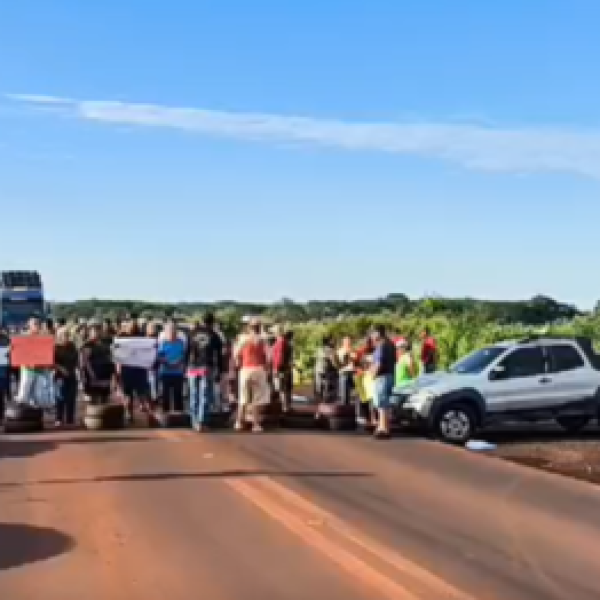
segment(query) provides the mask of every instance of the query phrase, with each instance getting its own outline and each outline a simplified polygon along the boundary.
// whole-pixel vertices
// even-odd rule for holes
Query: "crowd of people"
[[[382,325],[375,327],[363,343],[357,346],[350,337],[344,337],[338,347],[332,337],[325,337],[317,352],[315,368],[315,396],[327,402],[355,403],[357,420],[360,424],[373,427],[376,437],[386,437],[390,435],[392,390],[408,384],[422,373],[433,373],[437,367],[437,344],[429,329],[425,328],[421,334],[421,349],[420,360],[414,356],[412,343],[408,338],[400,336],[390,337]]]
[[[293,333],[279,326],[267,331],[259,319],[249,319],[244,330],[235,340],[228,340],[210,312],[203,320],[185,328],[173,321],[162,323],[140,319],[132,315],[116,323],[109,319],[74,322],[29,320],[28,335],[46,334],[55,336],[55,357],[52,376],[56,410],[56,427],[75,425],[78,394],[81,390],[88,401],[94,404],[104,404],[117,394],[123,399],[128,420],[133,421],[136,407],[144,411],[184,412],[186,394],[192,427],[199,432],[206,430],[215,407],[236,403],[235,430],[243,430],[247,411],[276,399],[284,412],[292,410],[294,356]],[[391,421],[390,403],[393,387],[407,384],[421,373],[435,370],[437,357],[436,342],[427,329],[422,333],[420,361],[414,357],[410,341],[402,337],[390,338],[382,326],[377,326],[361,345],[346,336],[338,347],[333,339],[325,336],[315,358],[314,395],[320,402],[350,404],[355,402],[358,422],[373,426],[375,437],[389,437]],[[156,363],[149,369],[117,363],[112,350],[114,339],[151,336],[157,343]],[[6,400],[14,396],[17,401],[30,401],[20,382],[24,376],[30,380],[42,371],[36,367],[16,369],[0,366],[0,421],[3,416]],[[9,344],[8,334],[0,332],[0,346]],[[253,418],[253,431],[261,431],[260,419]],[[12,386],[16,386],[17,394],[12,393]]]

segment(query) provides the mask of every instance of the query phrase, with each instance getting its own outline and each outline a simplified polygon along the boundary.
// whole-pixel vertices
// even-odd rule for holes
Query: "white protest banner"
[[[124,366],[139,367],[149,369],[153,366],[157,358],[158,342],[152,338],[140,337],[138,338],[116,338],[113,343],[112,348],[112,354],[114,362]]]
[[[5,347],[0,347],[0,367],[9,365],[9,347],[7,346],[3,346]]]

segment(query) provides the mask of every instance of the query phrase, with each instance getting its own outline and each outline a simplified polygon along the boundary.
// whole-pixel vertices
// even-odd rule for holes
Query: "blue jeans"
[[[211,373],[209,371],[204,375],[188,375],[189,393],[189,405],[192,426],[197,426],[206,424],[207,418],[214,404],[215,393],[214,380]]]
[[[373,388],[373,406],[377,409],[388,409],[391,405],[390,403],[394,385],[394,374],[387,374],[385,375],[381,375],[375,378]]]

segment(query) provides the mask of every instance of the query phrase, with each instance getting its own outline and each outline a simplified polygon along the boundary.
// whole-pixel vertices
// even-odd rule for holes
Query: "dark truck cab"
[[[19,331],[25,327],[29,319],[33,317],[44,318],[48,316],[41,277],[37,271],[0,271],[0,327],[11,332]]]

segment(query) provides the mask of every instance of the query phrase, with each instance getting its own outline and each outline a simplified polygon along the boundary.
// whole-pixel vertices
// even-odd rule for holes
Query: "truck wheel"
[[[557,423],[567,432],[573,434],[578,432],[585,427],[591,421],[591,417],[584,415],[578,416],[565,416],[556,418]]]
[[[433,426],[433,432],[438,439],[448,443],[460,445],[465,444],[475,432],[476,422],[474,411],[469,405],[463,403],[457,402],[442,407],[435,416]]]

